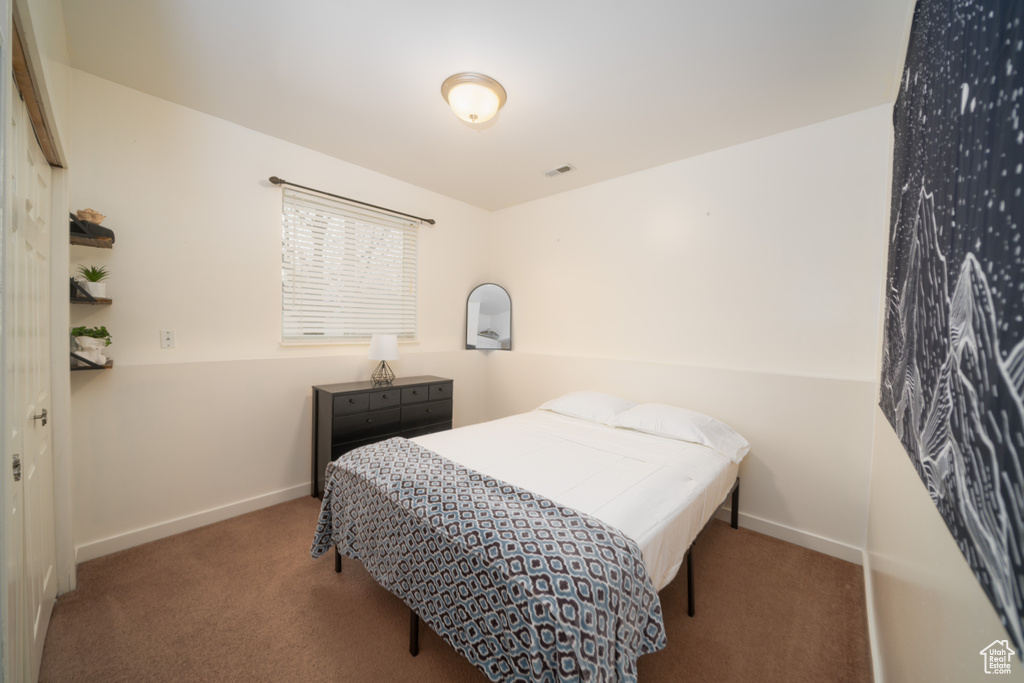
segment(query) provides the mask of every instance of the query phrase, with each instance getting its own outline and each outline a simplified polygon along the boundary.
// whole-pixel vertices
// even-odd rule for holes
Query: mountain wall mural
[[[1024,647],[1024,360],[1024,258],[1021,245],[1024,216],[1024,8],[1022,1],[918,0],[900,90],[894,110],[895,145],[880,406],[899,437],[956,542],[1018,648]]]

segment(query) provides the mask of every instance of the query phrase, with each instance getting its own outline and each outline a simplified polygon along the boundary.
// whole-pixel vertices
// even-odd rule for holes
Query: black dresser
[[[312,393],[312,497],[323,497],[326,465],[351,449],[397,436],[412,437],[449,429],[452,425],[452,404],[453,380],[431,376],[397,378],[389,386],[380,386],[368,381],[314,386]]]

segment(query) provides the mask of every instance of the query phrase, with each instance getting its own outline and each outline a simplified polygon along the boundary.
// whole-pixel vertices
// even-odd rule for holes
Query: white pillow
[[[611,395],[588,391],[576,391],[548,401],[539,407],[540,410],[548,410],[572,417],[600,423],[610,423],[617,415],[634,407],[636,403]]]
[[[644,403],[620,414],[609,423],[614,426],[708,446],[736,463],[740,462],[750,449],[749,442],[727,425],[711,417],[691,410],[658,403]]]

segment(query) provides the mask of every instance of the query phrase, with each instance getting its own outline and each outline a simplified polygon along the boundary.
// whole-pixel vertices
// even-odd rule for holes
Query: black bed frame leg
[[[410,637],[409,648],[410,654],[414,657],[418,655],[419,647],[419,616],[410,608]]]
[[[694,587],[693,556],[693,546],[692,544],[687,553],[687,581],[688,603],[688,616],[693,617],[695,613],[695,594]]]
[[[731,504],[731,527],[734,529],[738,529],[738,518],[739,502],[740,486],[739,479],[737,476],[737,480],[733,490]]]
[[[336,545],[335,548],[335,569],[336,573],[342,573],[342,557]]]
[[[696,538],[686,552],[687,574],[688,614],[692,618],[695,614],[695,595],[694,584],[693,551],[696,544]],[[738,517],[739,503],[740,481],[738,476],[731,490],[731,526],[734,529],[738,529]],[[717,517],[726,502],[723,500],[715,512],[712,517]]]

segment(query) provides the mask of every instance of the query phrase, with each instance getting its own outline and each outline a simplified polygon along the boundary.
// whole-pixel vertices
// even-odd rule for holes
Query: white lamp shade
[[[487,87],[474,83],[463,83],[455,87],[449,92],[448,101],[453,111],[460,119],[472,123],[480,123],[488,121],[497,113],[499,106],[499,99],[496,93]]]
[[[387,334],[373,334],[371,339],[368,356],[368,359],[373,360],[386,361],[399,359],[397,335]]]

